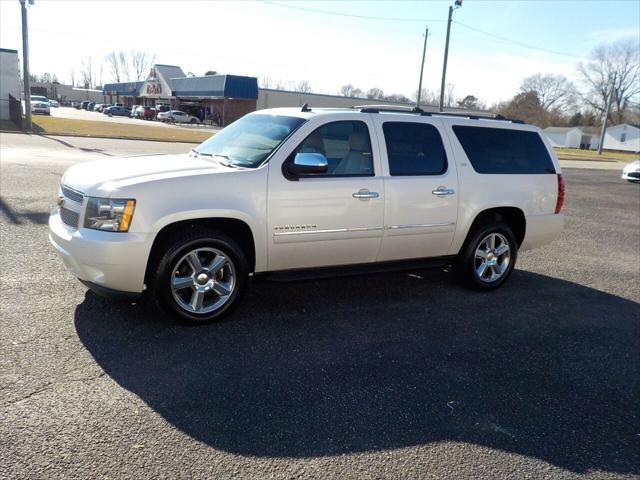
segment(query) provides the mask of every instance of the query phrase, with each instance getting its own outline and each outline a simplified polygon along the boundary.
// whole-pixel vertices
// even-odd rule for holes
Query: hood
[[[123,186],[150,181],[194,174],[214,173],[232,170],[231,168],[223,166],[210,158],[192,156],[188,154],[170,155],[159,154],[128,157],[108,158],[78,164],[69,168],[63,176],[62,183],[67,186],[85,194],[108,197],[110,192]]]

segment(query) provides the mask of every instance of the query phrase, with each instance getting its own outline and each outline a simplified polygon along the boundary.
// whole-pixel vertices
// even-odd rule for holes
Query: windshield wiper
[[[226,155],[222,154],[208,154],[210,155],[217,159],[218,162],[222,165],[233,168],[238,168],[238,167],[230,162],[230,157]],[[227,160],[225,161],[218,160],[221,158]]]
[[[212,154],[204,152],[200,152],[194,148],[193,149],[192,147],[191,152],[195,153],[196,156],[207,156],[211,157],[212,155]]]

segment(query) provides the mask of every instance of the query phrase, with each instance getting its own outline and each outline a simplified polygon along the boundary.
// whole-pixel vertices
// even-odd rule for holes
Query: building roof
[[[565,133],[569,131],[580,127],[557,127],[551,126],[544,129],[544,131],[548,133]]]
[[[230,75],[210,75],[212,76],[173,78],[171,79],[173,96],[188,97],[220,97],[250,99],[257,99],[258,95],[258,91],[257,78],[253,77]]]
[[[161,76],[168,82],[172,81],[170,79],[181,77],[185,77],[186,75],[183,70],[179,66],[159,64],[154,64],[154,68],[157,74]]]
[[[637,124],[622,123],[617,125],[609,127],[606,129],[609,130],[615,128],[627,126],[635,129],[640,129],[640,125],[638,124]]]
[[[143,81],[137,81],[135,82],[125,82],[105,84],[103,87],[103,94],[113,94],[135,96],[139,96],[141,88],[145,82]]]

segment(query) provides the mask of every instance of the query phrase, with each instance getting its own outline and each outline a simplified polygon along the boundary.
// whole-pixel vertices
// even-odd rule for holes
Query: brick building
[[[230,75],[215,75],[199,77],[186,76],[179,66],[156,64],[151,69],[145,81],[104,84],[103,91],[108,103],[122,103],[129,108],[138,105],[154,106],[165,105],[172,109],[181,110],[198,117],[203,121],[211,120],[220,125],[225,126],[246,114],[255,110],[258,93],[257,79],[253,77]]]

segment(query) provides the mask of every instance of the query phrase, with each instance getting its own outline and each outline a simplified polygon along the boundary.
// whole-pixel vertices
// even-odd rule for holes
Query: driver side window
[[[297,153],[320,153],[326,157],[328,164],[328,170],[326,174],[313,176],[374,176],[371,143],[368,128],[364,122],[358,121],[336,121],[324,125],[318,128],[307,137],[293,153],[290,160],[292,161]]]

